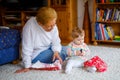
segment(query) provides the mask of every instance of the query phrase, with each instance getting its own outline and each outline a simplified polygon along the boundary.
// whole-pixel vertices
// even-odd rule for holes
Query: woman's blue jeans
[[[40,53],[36,58],[32,60],[32,63],[34,63],[38,61],[39,59],[40,62],[47,63],[53,63],[54,62],[53,59],[53,54],[54,54],[52,50],[51,49],[51,48],[48,49]],[[66,59],[67,55],[67,47],[66,46],[62,46],[62,49],[60,53],[59,54],[63,61]]]

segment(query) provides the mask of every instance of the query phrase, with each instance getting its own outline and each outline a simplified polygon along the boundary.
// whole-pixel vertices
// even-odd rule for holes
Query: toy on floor
[[[53,63],[49,64],[40,62],[41,61],[38,61],[31,66],[31,69],[36,70],[46,70],[50,71],[59,70],[61,69],[61,65],[59,61],[60,60],[57,60]]]
[[[65,71],[64,72],[68,74],[71,73],[72,68],[81,68],[79,67],[84,68],[86,69],[84,70],[87,70],[89,72],[97,72],[95,71],[99,72],[103,72],[107,70],[107,65],[102,59],[97,56],[95,56],[89,60],[83,59],[83,57],[77,56],[72,56],[74,57],[70,57],[67,62],[65,69]]]
[[[94,57],[89,60],[88,60],[84,62],[84,66],[86,69],[87,70],[90,72],[96,72],[94,71],[103,72],[107,70],[107,65],[100,57],[96,56],[94,56]]]

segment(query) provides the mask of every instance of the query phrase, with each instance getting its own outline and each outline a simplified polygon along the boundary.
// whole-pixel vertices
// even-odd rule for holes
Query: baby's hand
[[[76,51],[76,56],[84,56],[85,54],[85,53],[80,51]]]
[[[86,53],[82,52],[81,51],[80,56],[84,56],[85,54]]]
[[[76,54],[74,55],[79,56],[81,55],[81,51],[77,50],[79,51],[76,51]]]

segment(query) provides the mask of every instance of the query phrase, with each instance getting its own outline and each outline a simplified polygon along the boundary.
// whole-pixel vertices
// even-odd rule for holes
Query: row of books
[[[118,21],[116,22],[120,21],[120,8],[115,8],[111,9],[109,8],[105,9],[101,9],[97,8],[96,11],[96,20],[99,21]]]
[[[111,2],[120,2],[120,0],[108,0]]]
[[[108,1],[106,0],[96,0],[97,3],[106,3]],[[110,2],[120,2],[120,0],[107,0]]]
[[[101,23],[96,23],[95,28],[95,39],[98,40],[113,40],[115,35],[114,36],[114,32],[112,27]]]
[[[97,3],[106,3],[106,0],[96,0]]]

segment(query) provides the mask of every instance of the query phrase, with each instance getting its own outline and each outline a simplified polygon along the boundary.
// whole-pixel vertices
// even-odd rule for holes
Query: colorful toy
[[[85,61],[84,63],[84,67],[87,68],[88,71],[93,72],[94,71],[103,72],[107,70],[107,65],[100,57],[96,56],[95,56],[89,60]],[[94,69],[95,67],[96,69],[97,70]]]

